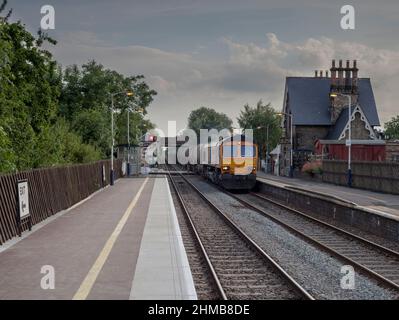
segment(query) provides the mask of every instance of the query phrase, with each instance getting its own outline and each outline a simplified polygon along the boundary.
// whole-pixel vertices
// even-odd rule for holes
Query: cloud
[[[107,67],[115,69],[126,74],[144,74],[149,82],[159,93],[149,111],[150,118],[164,130],[167,125],[166,120],[177,120],[179,128],[184,128],[189,111],[204,104],[226,113],[235,120],[240,110],[245,103],[255,104],[261,98],[266,102],[271,101],[277,110],[281,108],[285,76],[313,76],[315,69],[326,70],[330,68],[331,59],[357,59],[361,77],[370,77],[374,86],[377,104],[382,122],[389,120],[391,116],[398,113],[395,102],[399,100],[399,53],[395,51],[371,47],[360,43],[344,42],[324,37],[307,39],[297,43],[284,42],[271,32],[266,35],[264,44],[240,43],[226,38],[221,41],[227,50],[227,55],[221,60],[209,56],[204,57],[194,54],[167,51],[143,46],[112,46],[99,39],[93,34],[86,32],[66,35],[55,50],[55,57],[64,64],[83,63],[91,59],[96,59]]]

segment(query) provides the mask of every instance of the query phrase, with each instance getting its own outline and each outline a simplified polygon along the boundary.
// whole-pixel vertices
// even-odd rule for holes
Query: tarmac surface
[[[346,202],[354,204],[359,207],[362,207],[373,211],[386,213],[399,218],[399,196],[397,195],[381,193],[365,190],[345,187],[321,182],[317,182],[294,178],[291,178],[266,174],[263,172],[258,172],[257,175],[259,181],[271,182],[281,186],[288,186],[301,189],[307,191],[321,194],[327,197],[331,197],[332,196]]]
[[[78,300],[113,299],[197,299],[193,282],[166,178],[162,177],[119,179],[116,184],[95,194],[86,201],[66,212],[60,213],[51,219],[24,236],[0,247],[0,299],[74,299]]]

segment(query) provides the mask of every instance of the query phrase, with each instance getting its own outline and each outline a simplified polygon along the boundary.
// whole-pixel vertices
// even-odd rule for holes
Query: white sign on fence
[[[18,193],[19,207],[19,211],[20,217],[21,219],[27,216],[29,216],[30,212],[29,209],[29,197],[28,182],[26,181],[20,181],[22,182],[18,182]]]

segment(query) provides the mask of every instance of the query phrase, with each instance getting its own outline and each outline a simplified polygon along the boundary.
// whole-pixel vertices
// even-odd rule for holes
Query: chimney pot
[[[353,61],[352,78],[352,92],[355,94],[359,93],[358,92],[358,74],[357,61],[355,60]]]
[[[343,72],[344,74],[344,68],[342,66],[342,61],[340,58],[339,62],[338,75],[338,85],[337,87],[338,91],[342,91],[344,89],[345,83],[344,77]]]
[[[324,71],[320,70],[320,77],[323,77],[323,72]]]
[[[316,69],[315,71],[315,77],[317,77],[317,73],[318,73]]]
[[[332,62],[332,68],[335,68],[335,59],[333,59]]]
[[[346,60],[346,68],[349,69],[350,67],[350,60]]]
[[[325,72],[326,77],[328,78],[329,76],[329,71],[327,69]]]

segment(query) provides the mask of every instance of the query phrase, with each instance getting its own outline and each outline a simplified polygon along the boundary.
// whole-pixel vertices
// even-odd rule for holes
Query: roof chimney
[[[329,71],[327,69],[325,72],[326,78],[330,77],[329,76]]]
[[[331,91],[334,91],[335,90],[337,85],[336,80],[336,74],[335,59],[333,59],[332,62],[332,67],[330,68],[331,74]]]
[[[352,77],[352,92],[356,94],[358,91],[358,74],[357,61],[355,60],[353,60]]]
[[[342,60],[340,58],[339,62],[338,73],[338,91],[343,91],[341,90],[345,87],[344,86],[343,70],[344,71],[342,64]]]
[[[318,75],[318,71],[316,69],[315,71],[315,77],[319,76]]]
[[[350,60],[346,60],[345,77],[345,92],[351,92],[351,87],[352,83],[351,79],[351,75]]]
[[[320,75],[321,79],[323,76],[323,72],[324,71],[320,70]]]

